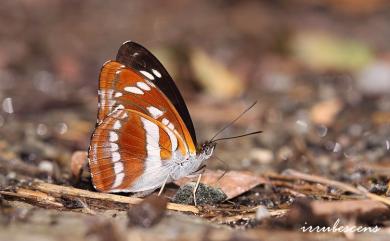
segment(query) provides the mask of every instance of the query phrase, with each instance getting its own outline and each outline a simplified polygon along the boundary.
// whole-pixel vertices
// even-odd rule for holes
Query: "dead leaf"
[[[231,199],[240,195],[261,184],[264,184],[268,182],[265,178],[255,175],[253,173],[246,171],[229,171],[223,176],[224,171],[220,170],[206,170],[202,176],[201,183],[203,183],[213,187],[220,188],[227,196],[227,200]],[[182,178],[176,181],[175,180],[175,184],[181,186],[191,181],[196,181],[196,177],[192,178]]]
[[[384,204],[376,201],[368,200],[344,200],[340,201],[331,201],[333,202],[315,201],[311,202],[311,206],[314,214],[317,215],[324,215],[341,214],[358,213],[363,216],[372,214],[376,215],[383,214],[390,214],[390,209]]]
[[[87,161],[87,155],[88,155],[86,151],[77,151],[72,154],[71,161],[70,165],[72,174],[76,177],[79,177],[81,173],[82,168],[83,168]]]

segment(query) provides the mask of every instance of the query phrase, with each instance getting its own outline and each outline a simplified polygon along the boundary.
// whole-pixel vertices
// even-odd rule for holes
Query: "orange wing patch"
[[[135,110],[151,117],[161,122],[172,129],[176,129],[176,130],[184,142],[184,149],[180,148],[182,155],[186,155],[188,151],[193,154],[197,151],[190,134],[178,113],[167,97],[142,75],[130,68],[125,67],[119,63],[114,61],[110,61],[103,66],[100,78],[100,103],[101,109],[98,116],[99,122],[112,111],[116,109],[128,109]],[[166,156],[165,152],[162,156]]]

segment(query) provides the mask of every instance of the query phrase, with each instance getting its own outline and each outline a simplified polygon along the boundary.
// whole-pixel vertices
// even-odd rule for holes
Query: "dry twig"
[[[289,169],[284,172],[284,175],[295,177],[295,178],[311,182],[320,183],[338,188],[342,190],[350,192],[358,195],[362,195],[372,200],[378,201],[390,206],[390,199],[371,193],[370,193],[362,187],[360,188],[356,188],[351,185],[337,181],[328,179],[324,177],[308,174],[302,173],[295,170]]]
[[[144,199],[132,197],[128,197],[117,195],[104,193],[100,193],[69,187],[52,184],[41,182],[36,182],[29,187],[22,188],[18,188],[15,192],[4,191],[0,191],[0,194],[11,197],[15,198],[31,200],[44,205],[48,205],[60,208],[64,207],[61,202],[57,201],[57,198],[68,197],[73,197],[79,199],[91,199],[98,200],[109,203],[116,203],[129,204],[133,205],[139,203]],[[173,203],[168,203],[167,209],[172,210],[186,212],[199,213],[199,209],[194,206],[189,205],[185,205]]]
[[[212,220],[222,224],[223,223],[230,223],[235,222],[241,220],[252,220],[256,219],[256,213],[242,213],[244,214],[240,214],[232,216],[217,216],[212,219]],[[270,217],[279,217],[284,215],[287,213],[288,209],[281,209],[277,210],[269,210],[269,213]],[[253,211],[255,212],[258,207],[254,207],[256,208],[252,208]]]

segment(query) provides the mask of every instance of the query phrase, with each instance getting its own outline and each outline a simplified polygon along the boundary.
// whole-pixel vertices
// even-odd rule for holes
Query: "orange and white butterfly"
[[[102,67],[99,79],[99,107],[96,127],[92,135],[88,155],[93,184],[96,189],[103,192],[149,192],[161,187],[165,184],[197,172],[203,167],[204,161],[210,157],[215,147],[215,142],[208,142],[198,147],[192,121],[187,108],[181,95],[174,82],[166,70],[153,54],[136,42],[127,41],[120,47],[115,61],[108,61]]]

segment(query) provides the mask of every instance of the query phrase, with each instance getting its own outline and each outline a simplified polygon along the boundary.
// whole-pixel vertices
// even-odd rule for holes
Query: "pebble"
[[[284,146],[280,148],[277,154],[277,157],[281,160],[287,160],[291,158],[294,154],[291,148],[286,146]]]
[[[377,61],[368,66],[362,70],[362,72],[358,75],[357,80],[357,86],[363,93],[367,95],[386,94],[390,94],[390,63],[383,61]]]
[[[44,160],[39,163],[38,168],[42,171],[43,171],[47,173],[53,173],[54,168],[53,163],[49,161]]]
[[[274,155],[272,151],[267,149],[259,148],[254,148],[250,153],[249,155],[251,159],[256,161],[262,164],[267,164],[271,163],[274,159]]]
[[[212,187],[204,184],[200,183],[197,189],[196,194],[196,200],[198,205],[209,204],[215,204],[224,201],[227,197],[226,195],[221,189]],[[196,183],[192,182],[183,186],[182,185],[173,198],[173,202],[177,203],[186,204],[194,204],[193,193],[194,188]]]
[[[4,99],[2,103],[3,111],[9,114],[12,114],[14,111],[12,100],[12,98],[8,97]]]
[[[319,137],[325,137],[327,135],[328,129],[325,125],[320,125],[316,127],[316,131]]]
[[[256,209],[256,213],[255,217],[257,221],[261,221],[270,217],[271,216],[267,208],[266,207],[261,205],[262,206],[260,206]]]

